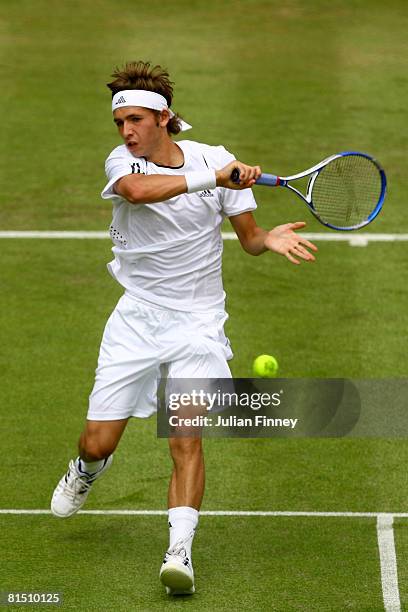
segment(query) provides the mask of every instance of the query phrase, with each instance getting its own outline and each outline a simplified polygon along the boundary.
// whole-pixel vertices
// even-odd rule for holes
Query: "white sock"
[[[86,462],[78,456],[75,461],[75,465],[77,469],[80,473],[88,476],[92,476],[103,468],[107,460],[107,459],[98,460],[93,462]]]
[[[195,530],[198,523],[199,513],[195,508],[184,506],[170,508],[168,511],[170,534],[170,548],[180,539],[186,539],[185,546],[187,555],[191,560],[191,549]]]

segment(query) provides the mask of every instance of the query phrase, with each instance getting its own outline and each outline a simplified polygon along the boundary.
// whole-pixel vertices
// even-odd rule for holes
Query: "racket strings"
[[[365,221],[376,207],[381,195],[382,187],[381,175],[376,164],[369,159],[359,155],[347,155],[335,159],[328,163],[318,174],[312,189],[312,204],[318,216],[325,222],[338,227],[349,227],[357,225]]]

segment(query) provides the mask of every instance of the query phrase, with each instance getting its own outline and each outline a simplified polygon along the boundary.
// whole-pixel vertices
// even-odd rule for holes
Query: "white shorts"
[[[167,377],[172,378],[232,378],[227,362],[233,355],[223,329],[224,323],[229,315],[223,310],[194,313],[166,309],[146,302],[125,293],[121,298],[106,324],[101,345],[94,387],[89,399],[88,420],[114,420],[132,417],[150,417],[157,409],[157,391],[160,380],[160,367],[164,365],[168,367]]]

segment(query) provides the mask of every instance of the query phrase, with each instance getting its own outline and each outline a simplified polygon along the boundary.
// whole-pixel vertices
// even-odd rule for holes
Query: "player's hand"
[[[216,170],[216,177],[217,185],[231,189],[240,190],[251,187],[261,175],[261,170],[259,166],[249,166],[239,161],[235,160],[220,170]],[[236,183],[231,180],[231,175],[234,169],[238,169],[240,176],[239,183]]]
[[[301,264],[296,257],[307,261],[315,261],[315,257],[309,250],[316,252],[319,249],[311,242],[294,232],[306,226],[306,222],[297,222],[295,223],[289,223],[275,227],[273,230],[269,231],[265,240],[264,245],[267,249],[282,255],[286,256],[289,261],[295,264]]]

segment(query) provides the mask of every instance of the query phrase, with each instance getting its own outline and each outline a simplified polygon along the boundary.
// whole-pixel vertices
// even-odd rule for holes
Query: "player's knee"
[[[169,444],[170,452],[174,460],[182,459],[187,459],[198,454],[201,454],[202,450],[202,442],[201,438],[185,437],[180,437],[178,438],[169,438]]]

